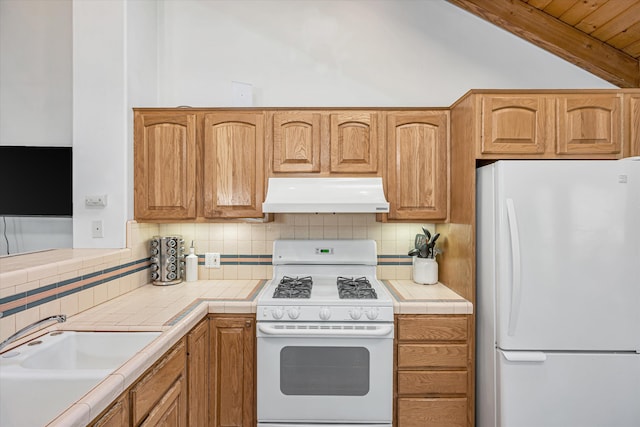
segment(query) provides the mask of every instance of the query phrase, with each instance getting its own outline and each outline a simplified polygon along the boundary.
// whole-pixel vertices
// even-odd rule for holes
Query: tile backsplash
[[[149,283],[149,240],[154,236],[182,235],[187,249],[193,241],[199,259],[199,279],[270,279],[272,275],[271,257],[274,239],[371,239],[376,241],[378,252],[377,276],[381,279],[411,279],[411,258],[406,254],[413,246],[414,238],[423,225],[433,230],[433,224],[402,223],[402,224],[375,222],[375,214],[277,214],[273,223],[186,223],[164,224],[139,223],[132,221],[127,223],[127,249],[64,249],[10,257],[0,258],[0,341],[21,328],[47,316],[62,313],[70,316],[93,307]],[[209,269],[204,266],[204,255],[207,251],[221,253],[221,269]]]
[[[382,279],[409,279],[411,272],[411,258],[407,256],[408,250],[412,248],[415,236],[425,226],[433,230],[433,224],[411,223],[380,223],[375,221],[375,214],[276,214],[274,222],[264,223],[209,223],[205,224],[191,223],[158,224],[158,234],[162,236],[181,235],[185,241],[185,248],[189,247],[193,241],[196,253],[199,257],[199,279],[269,279],[272,275],[271,258],[274,239],[371,239],[376,241],[379,256],[378,277]],[[204,268],[204,256],[205,252],[217,252],[221,254],[221,269]]]

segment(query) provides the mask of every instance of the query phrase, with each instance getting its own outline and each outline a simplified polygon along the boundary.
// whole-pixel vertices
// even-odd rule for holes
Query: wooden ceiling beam
[[[639,61],[623,52],[598,40],[583,32],[519,0],[446,0],[449,2],[510,32],[562,58],[613,84],[621,88],[640,87],[640,66]]]

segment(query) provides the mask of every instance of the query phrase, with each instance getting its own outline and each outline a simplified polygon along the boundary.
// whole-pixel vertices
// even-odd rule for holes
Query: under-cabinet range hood
[[[262,206],[264,213],[384,213],[389,212],[389,204],[386,199],[383,190],[382,179],[378,177],[371,178],[269,178],[266,200]]]

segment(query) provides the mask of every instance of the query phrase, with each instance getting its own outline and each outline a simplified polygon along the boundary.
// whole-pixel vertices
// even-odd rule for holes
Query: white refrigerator
[[[640,158],[613,161],[554,160],[548,161],[500,161],[477,169],[477,364],[477,427],[640,427]]]

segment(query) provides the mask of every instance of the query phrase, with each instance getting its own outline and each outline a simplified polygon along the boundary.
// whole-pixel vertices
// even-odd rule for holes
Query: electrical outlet
[[[103,230],[103,221],[101,220],[94,220],[96,221],[92,221],[92,237],[95,238],[102,238],[104,237]]]
[[[208,268],[220,268],[220,253],[205,253],[205,267]]]

